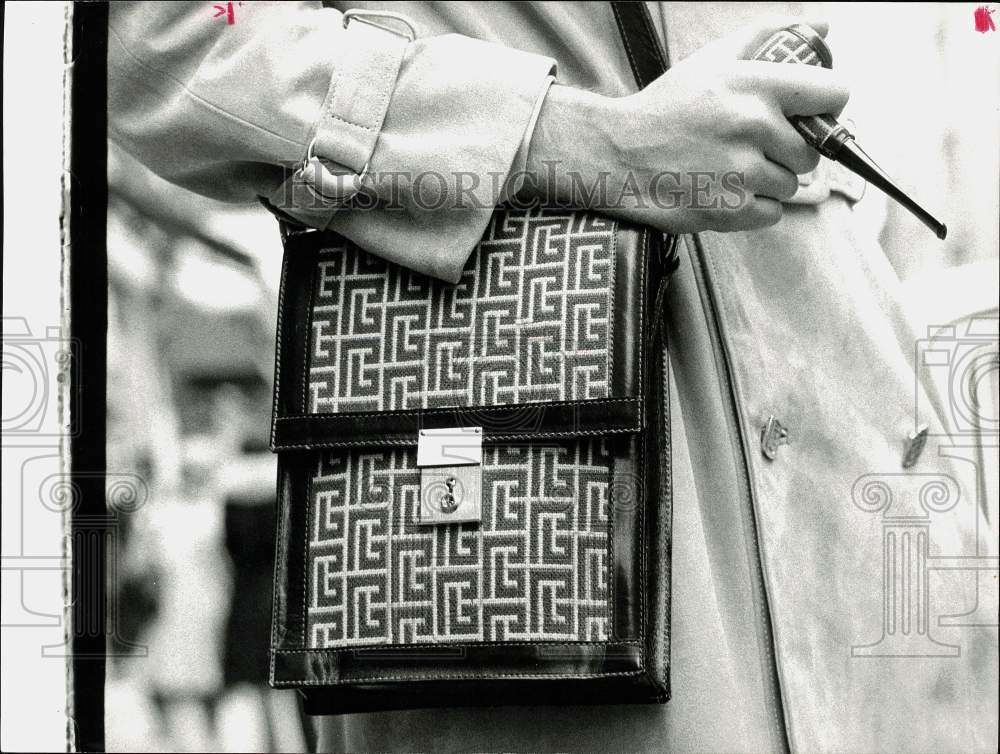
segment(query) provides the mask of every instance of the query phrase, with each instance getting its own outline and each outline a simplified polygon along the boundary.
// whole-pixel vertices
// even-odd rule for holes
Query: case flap
[[[370,255],[342,237],[329,233],[307,232],[287,237],[279,303],[274,405],[271,444],[275,451],[331,447],[413,444],[421,428],[482,426],[485,442],[632,433],[642,430],[650,280],[650,232],[584,212],[533,209],[497,211],[457,285],[435,280]]]

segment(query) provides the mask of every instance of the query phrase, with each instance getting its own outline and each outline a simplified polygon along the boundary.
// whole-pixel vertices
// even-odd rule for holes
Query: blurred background
[[[111,751],[301,751],[308,741],[292,692],[271,691],[266,684],[274,536],[275,461],[267,449],[277,289],[282,254],[276,223],[263,208],[226,206],[167,184],[110,143],[108,229],[110,292],[109,318],[108,471],[140,474],[149,487],[148,503],[122,520],[109,590],[116,602],[107,692],[107,745]],[[855,209],[859,232],[878,239],[905,285],[918,338],[932,325],[996,309],[1000,215],[1000,35],[974,31],[974,5],[834,4],[806,8],[807,13],[829,18],[836,68],[846,74],[853,91],[848,113],[864,146],[899,184],[950,227],[943,244],[915,220],[871,188]]]
[[[111,640],[107,693],[107,744],[110,751],[303,751],[306,744],[294,692],[269,690],[267,680],[275,527],[275,460],[267,447],[281,245],[276,224],[267,212],[223,205],[179,189],[158,178],[113,144],[109,144],[108,250],[109,254],[108,396],[108,472],[127,470],[144,478],[149,490],[148,503],[120,520],[110,592],[116,597],[115,630]]]

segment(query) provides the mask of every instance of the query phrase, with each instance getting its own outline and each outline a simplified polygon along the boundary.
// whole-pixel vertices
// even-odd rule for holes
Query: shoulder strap
[[[668,69],[668,57],[659,42],[646,2],[642,0],[610,2],[633,73],[640,89],[644,88]]]

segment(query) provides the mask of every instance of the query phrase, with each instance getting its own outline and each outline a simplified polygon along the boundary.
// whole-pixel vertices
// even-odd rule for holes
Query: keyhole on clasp
[[[447,492],[442,493],[438,500],[439,509],[444,513],[449,514],[455,511],[458,506],[458,501],[455,496],[454,492],[457,481],[453,476],[444,481],[447,487]]]

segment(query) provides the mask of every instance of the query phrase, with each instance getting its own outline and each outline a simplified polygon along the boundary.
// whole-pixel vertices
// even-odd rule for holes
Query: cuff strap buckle
[[[410,20],[405,16],[397,12],[359,9],[350,9],[343,13],[343,26],[346,30],[352,18],[393,34],[406,38],[411,42],[415,40],[417,36],[415,28]],[[379,20],[394,21],[406,27],[406,32],[378,22]]]

